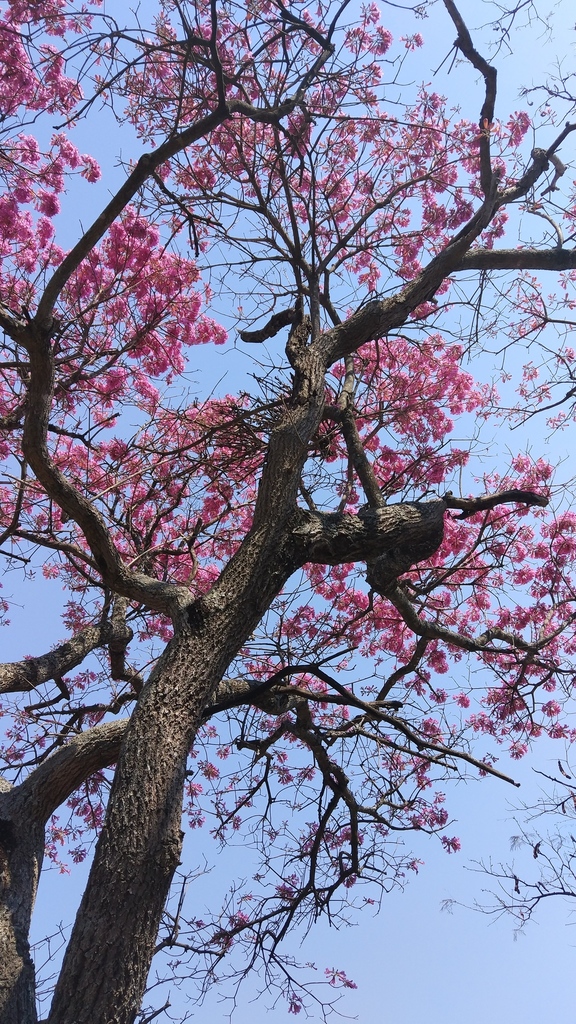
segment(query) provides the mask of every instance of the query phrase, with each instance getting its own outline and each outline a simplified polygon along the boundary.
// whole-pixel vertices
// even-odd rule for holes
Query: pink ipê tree
[[[555,402],[554,384],[574,380],[576,355],[566,344],[574,298],[576,197],[558,153],[572,144],[572,125],[556,126],[549,106],[534,125],[526,113],[496,109],[496,70],[479,51],[452,0],[433,10],[453,44],[445,48],[469,87],[461,111],[429,87],[401,89],[423,42],[411,19],[428,15],[427,2],[403,13],[408,29],[396,38],[385,23],[389,5],[271,0],[162,0],[136,15],[115,3],[6,0],[0,23],[1,67],[0,321],[4,334],[1,377],[1,553],[23,602],[39,568],[66,591],[63,637],[39,656],[32,631],[24,659],[0,666],[5,731],[0,789],[0,1022],[30,1024],[38,1019],[28,930],[43,856],[82,860],[96,834],[93,864],[56,984],[49,1024],[128,1024],[139,1014],[155,948],[168,954],[167,965],[208,985],[223,969],[245,973],[261,961],[297,1013],[306,1000],[280,944],[290,929],[310,918],[374,901],[415,863],[401,834],[436,831],[449,853],[459,843],[446,827],[443,787],[446,779],[500,774],[495,760],[499,744],[519,758],[538,735],[571,738],[561,710],[573,684],[575,515],[548,510],[553,467],[519,452],[505,469],[495,448],[477,473],[473,453],[483,424],[503,412],[491,381],[475,380],[463,362],[496,336],[501,347],[535,341],[556,321],[558,333],[547,382],[527,363],[513,417]],[[209,921],[166,904],[181,857],[183,820],[193,832],[206,823],[219,843],[241,840],[254,849],[254,874]],[[106,198],[93,201],[114,124],[139,158],[123,170],[111,168]],[[225,343],[237,379],[221,387],[204,355],[206,386],[192,369],[202,353]],[[519,224],[529,214],[539,215],[539,244],[519,241]],[[325,980],[337,989],[352,983],[336,969]],[[89,155],[74,140],[92,124]],[[548,271],[545,298],[537,272]]]

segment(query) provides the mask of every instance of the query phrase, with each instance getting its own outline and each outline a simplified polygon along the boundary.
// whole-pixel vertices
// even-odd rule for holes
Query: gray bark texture
[[[25,804],[19,795],[0,782],[0,1020],[5,1024],[36,1024],[36,1008],[35,973],[28,940],[31,918],[44,851],[44,830],[41,823],[27,814]]]

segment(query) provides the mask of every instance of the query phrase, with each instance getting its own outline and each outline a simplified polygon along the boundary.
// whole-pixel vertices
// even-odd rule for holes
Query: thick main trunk
[[[105,826],[99,840],[89,882],[82,900],[54,998],[50,1019],[51,1024],[125,1024],[133,1020],[141,1001],[163,908],[175,869],[179,863],[182,835],[180,828],[184,778],[188,751],[209,691],[223,670],[214,654],[197,646],[190,635],[181,635],[172,641],[144,692],[132,719],[115,775]]]
[[[187,755],[205,709],[232,660],[291,571],[276,547],[275,556],[253,536],[249,554],[238,553],[234,572],[224,572],[221,582],[207,598],[190,606],[186,621],[168,646],[144,687],[128,728],[116,770],[105,823],[54,996],[49,1024],[131,1024],[140,1006],[163,908],[181,852],[181,812]]]
[[[49,1024],[131,1024],[140,1006],[163,908],[181,850],[180,820],[187,755],[205,709],[229,665],[299,562],[286,546],[308,440],[319,424],[323,403],[323,364],[311,356],[308,377],[302,369],[297,379],[306,390],[306,403],[296,396],[272,435],[255,510],[254,526],[208,596],[187,606],[173,602],[179,609],[176,635],[159,661],[142,692],[128,728],[118,762],[104,826],[54,996]],[[55,477],[46,454],[38,456],[38,473],[59,492],[55,499],[66,509],[68,490],[65,481]],[[92,526],[98,543],[106,546],[98,520],[82,512],[75,497],[70,512],[83,527],[89,540]],[[31,443],[31,454],[47,444],[42,430],[36,447]],[[115,552],[111,552],[112,589],[115,584]],[[42,391],[40,365],[34,374],[38,391]],[[146,600],[138,591],[120,590],[131,597]],[[109,572],[102,557],[102,572]]]
[[[396,572],[436,549],[441,540],[444,503],[440,501],[366,512],[362,517],[291,515],[272,535],[256,527],[208,596],[191,605],[178,633],[167,648],[143,690],[127,730],[110,797],[107,816],[54,997],[49,1024],[131,1024],[140,1005],[164,905],[181,850],[180,820],[187,755],[204,711],[231,662],[293,570],[306,559],[346,560],[346,556],[376,558],[388,549]],[[401,536],[408,537],[409,552],[399,551]]]

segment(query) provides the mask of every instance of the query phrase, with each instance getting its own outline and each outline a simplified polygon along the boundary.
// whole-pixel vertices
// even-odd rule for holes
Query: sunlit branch
[[[479,246],[464,254],[454,267],[453,272],[474,270],[489,271],[527,270],[564,271],[576,268],[576,249],[553,248],[549,249],[524,248],[520,249],[485,249]]]

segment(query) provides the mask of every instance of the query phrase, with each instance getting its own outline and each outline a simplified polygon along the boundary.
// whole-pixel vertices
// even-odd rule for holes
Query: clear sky
[[[532,767],[553,772],[557,758],[565,755],[564,746],[547,743],[521,764],[509,769],[523,783],[521,792],[490,778],[449,791],[449,810],[458,823],[452,830],[462,838],[462,852],[448,856],[436,841],[417,835],[407,837],[416,855],[426,862],[418,876],[409,879],[405,891],[388,895],[377,918],[365,912],[355,927],[337,931],[320,922],[298,950],[296,939],[292,948],[297,957],[317,963],[320,975],[325,967],[343,967],[359,988],[344,996],[339,1009],[364,1024],[442,1024],[457,1017],[466,1024],[567,1022],[574,1020],[573,978],[576,961],[576,936],[566,903],[551,900],[522,935],[515,938],[512,918],[493,919],[457,905],[451,914],[441,909],[443,900],[453,899],[465,905],[490,899],[482,893],[491,886],[488,878],[470,870],[474,860],[509,861],[509,839],[516,831],[512,804],[532,803],[541,784]],[[499,58],[500,96],[497,110],[503,117],[524,104],[515,98],[519,87],[543,79],[558,52],[574,56],[574,8],[569,0],[555,6],[557,21],[553,38],[540,35],[511,37],[511,46],[523,45],[510,58]],[[42,880],[34,928],[37,938],[53,930],[57,922],[71,923],[86,866],[68,876],[49,871]],[[33,593],[37,653],[46,649],[63,632],[58,621],[59,584],[41,583]],[[28,651],[30,608],[20,610],[16,574],[4,582],[14,601],[10,636],[3,636],[5,659],[17,658]],[[224,889],[239,860],[236,851],[218,855],[213,875],[195,882],[198,915],[214,889]],[[454,32],[447,16],[445,34],[438,28],[439,12],[434,27],[426,19],[415,25],[435,52],[432,60],[424,50],[422,80],[429,80],[425,67],[440,64],[449,51]],[[249,983],[239,994],[234,1020],[238,1024],[263,1024],[271,1019],[265,995],[252,1002],[256,990]],[[476,118],[482,93],[469,66],[452,71],[459,83],[462,117]],[[461,0],[459,7],[470,28],[489,20],[494,5],[476,0]],[[196,1019],[225,1020],[228,1008],[217,993],[195,1012]],[[576,445],[564,435],[552,440],[548,455],[555,462]],[[209,372],[218,378],[225,368],[226,354],[202,353],[202,360],[213,360]],[[397,35],[408,30],[399,26],[401,11],[391,8],[388,23]],[[193,836],[187,840],[187,851],[192,867],[200,860]],[[276,1022],[293,1020],[281,1002],[272,1013]],[[544,444],[541,428],[532,421],[533,443]],[[189,1007],[176,992],[171,996],[176,1020],[179,1006]],[[575,165],[574,136],[569,137],[572,150],[561,156]],[[551,128],[536,144],[548,146],[553,137]],[[129,145],[123,143],[124,158],[130,157]],[[438,77],[440,92],[443,87],[444,70]]]

